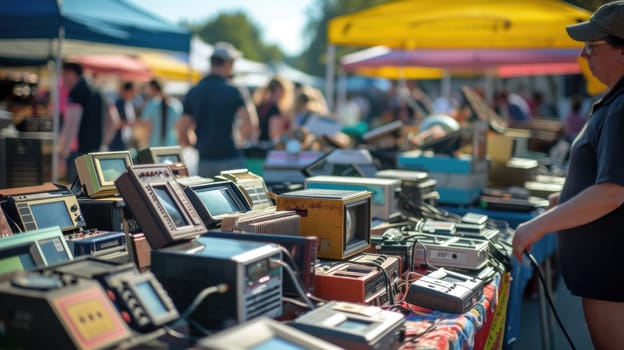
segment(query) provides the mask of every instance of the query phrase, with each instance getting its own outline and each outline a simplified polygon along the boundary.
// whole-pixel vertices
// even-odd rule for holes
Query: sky
[[[266,43],[278,45],[286,55],[293,56],[299,54],[304,48],[306,42],[303,37],[303,30],[308,17],[306,13],[310,10],[313,0],[188,0],[125,0],[131,3],[170,21],[176,23],[183,19],[196,22],[214,18],[223,12],[244,11],[253,22],[257,24],[262,32],[263,39]]]

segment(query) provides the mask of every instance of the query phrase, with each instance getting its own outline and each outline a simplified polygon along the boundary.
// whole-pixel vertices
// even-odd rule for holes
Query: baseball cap
[[[242,57],[242,53],[235,48],[232,44],[225,42],[218,42],[214,45],[214,49],[211,57],[217,57],[222,59],[226,61],[232,61],[241,57]]]
[[[567,26],[566,29],[570,37],[577,41],[591,42],[599,40],[611,35],[620,38],[624,39],[624,1],[614,1],[603,5],[598,8],[588,21],[583,22],[576,24]]]

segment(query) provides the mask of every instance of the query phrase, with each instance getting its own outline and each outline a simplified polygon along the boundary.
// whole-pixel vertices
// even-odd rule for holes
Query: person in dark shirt
[[[244,158],[239,146],[246,142],[256,141],[258,133],[258,121],[256,112],[246,90],[232,84],[228,79],[232,76],[234,60],[242,56],[230,43],[217,43],[211,56],[211,72],[188,92],[183,102],[183,114],[177,125],[178,131],[178,139],[182,147],[195,145],[199,154],[198,176],[213,177],[223,170],[235,169],[244,167]]]
[[[256,101],[256,110],[258,115],[260,132],[259,141],[277,141],[289,130],[290,119],[287,114],[292,107],[293,93],[293,84],[289,81],[281,77],[277,76],[270,80],[266,87],[259,89],[254,94]]]
[[[587,21],[566,27],[570,38],[585,43],[580,55],[587,60],[593,75],[608,87],[608,91],[604,97],[594,104],[587,121],[572,144],[568,172],[562,193],[551,198],[552,208],[535,218],[518,226],[513,241],[514,254],[520,261],[524,251],[529,249],[532,244],[550,232],[557,232],[559,258],[563,277],[571,293],[581,297],[586,321],[595,349],[621,349],[624,343],[624,333],[621,328],[624,323],[624,284],[619,281],[624,265],[621,255],[624,244],[624,133],[624,0],[603,4]]]
[[[77,174],[74,165],[74,159],[82,154],[99,151],[103,144],[104,132],[103,128],[105,109],[107,105],[99,92],[88,84],[83,75],[82,65],[66,61],[63,65],[63,82],[69,90],[64,122],[59,137],[59,155],[67,160],[66,181],[70,183],[75,180]],[[76,137],[78,142],[77,151],[70,152],[71,144]]]
[[[127,81],[122,85],[119,97],[115,103],[115,106],[120,118],[120,126],[115,135],[112,142],[109,146],[109,150],[114,151],[119,151],[128,149],[133,146],[132,143],[132,129],[134,124],[137,119],[137,111],[134,102],[136,95],[136,90],[133,81]]]

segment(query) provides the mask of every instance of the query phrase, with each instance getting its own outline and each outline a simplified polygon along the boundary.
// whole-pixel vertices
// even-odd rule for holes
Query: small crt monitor
[[[68,261],[74,258],[59,227],[54,227],[41,229],[27,232],[0,239],[0,277],[19,271],[27,271]]]
[[[179,163],[185,163],[181,146],[164,146],[162,147],[150,147],[139,150],[138,155],[138,160],[140,164],[167,164],[167,165]]]
[[[230,181],[219,181],[217,182],[207,183],[185,187],[185,193],[197,211],[205,225],[208,227],[216,227],[221,221],[224,215],[247,212],[251,210],[251,206],[238,186]]]
[[[118,151],[114,152],[95,152],[86,154],[76,158],[75,164],[82,187],[88,197],[93,198],[111,196],[117,194],[117,189],[114,182],[118,177],[126,171],[129,166],[132,166],[132,159],[129,151]]]
[[[337,350],[342,348],[274,320],[266,317],[260,317],[205,338],[201,339],[197,344],[199,349],[214,350],[229,350],[233,349],[250,350]]]

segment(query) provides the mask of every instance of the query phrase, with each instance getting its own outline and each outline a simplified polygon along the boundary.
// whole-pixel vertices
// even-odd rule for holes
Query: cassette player
[[[292,325],[300,330],[346,349],[392,349],[397,348],[400,331],[404,322],[403,314],[396,312],[384,310],[378,307],[361,305],[352,303],[332,301],[295,319]]]
[[[386,272],[390,279],[391,284],[394,291],[401,278],[402,270],[402,259],[398,256],[389,255],[370,253],[363,253],[356,256],[349,258],[348,261],[364,265],[373,266],[379,266],[383,268]]]
[[[100,231],[93,229],[92,230],[84,231],[65,235],[66,240],[74,255],[75,256],[89,255],[95,253],[106,253],[126,249],[125,232],[109,231]]]
[[[472,277],[460,273],[449,271],[441,268],[422,277],[418,280],[410,284],[406,298],[407,303],[424,307],[448,313],[464,313],[472,309],[475,305],[483,297],[483,283],[480,279]]]
[[[459,237],[427,234],[418,233],[407,240],[413,244],[415,239],[417,241],[414,250],[414,255],[413,259],[415,264],[426,264],[427,262],[433,265],[441,267],[452,267],[473,270],[479,269],[485,265],[489,258],[490,247],[488,241],[480,239],[476,239]],[[425,249],[427,253],[427,261],[425,261],[424,256]]]
[[[388,282],[383,272],[378,268],[374,266],[364,265],[348,261],[323,261],[316,265],[315,274],[315,295],[323,299],[355,302],[381,306],[387,303],[390,299],[388,293],[392,293],[388,288]]]

